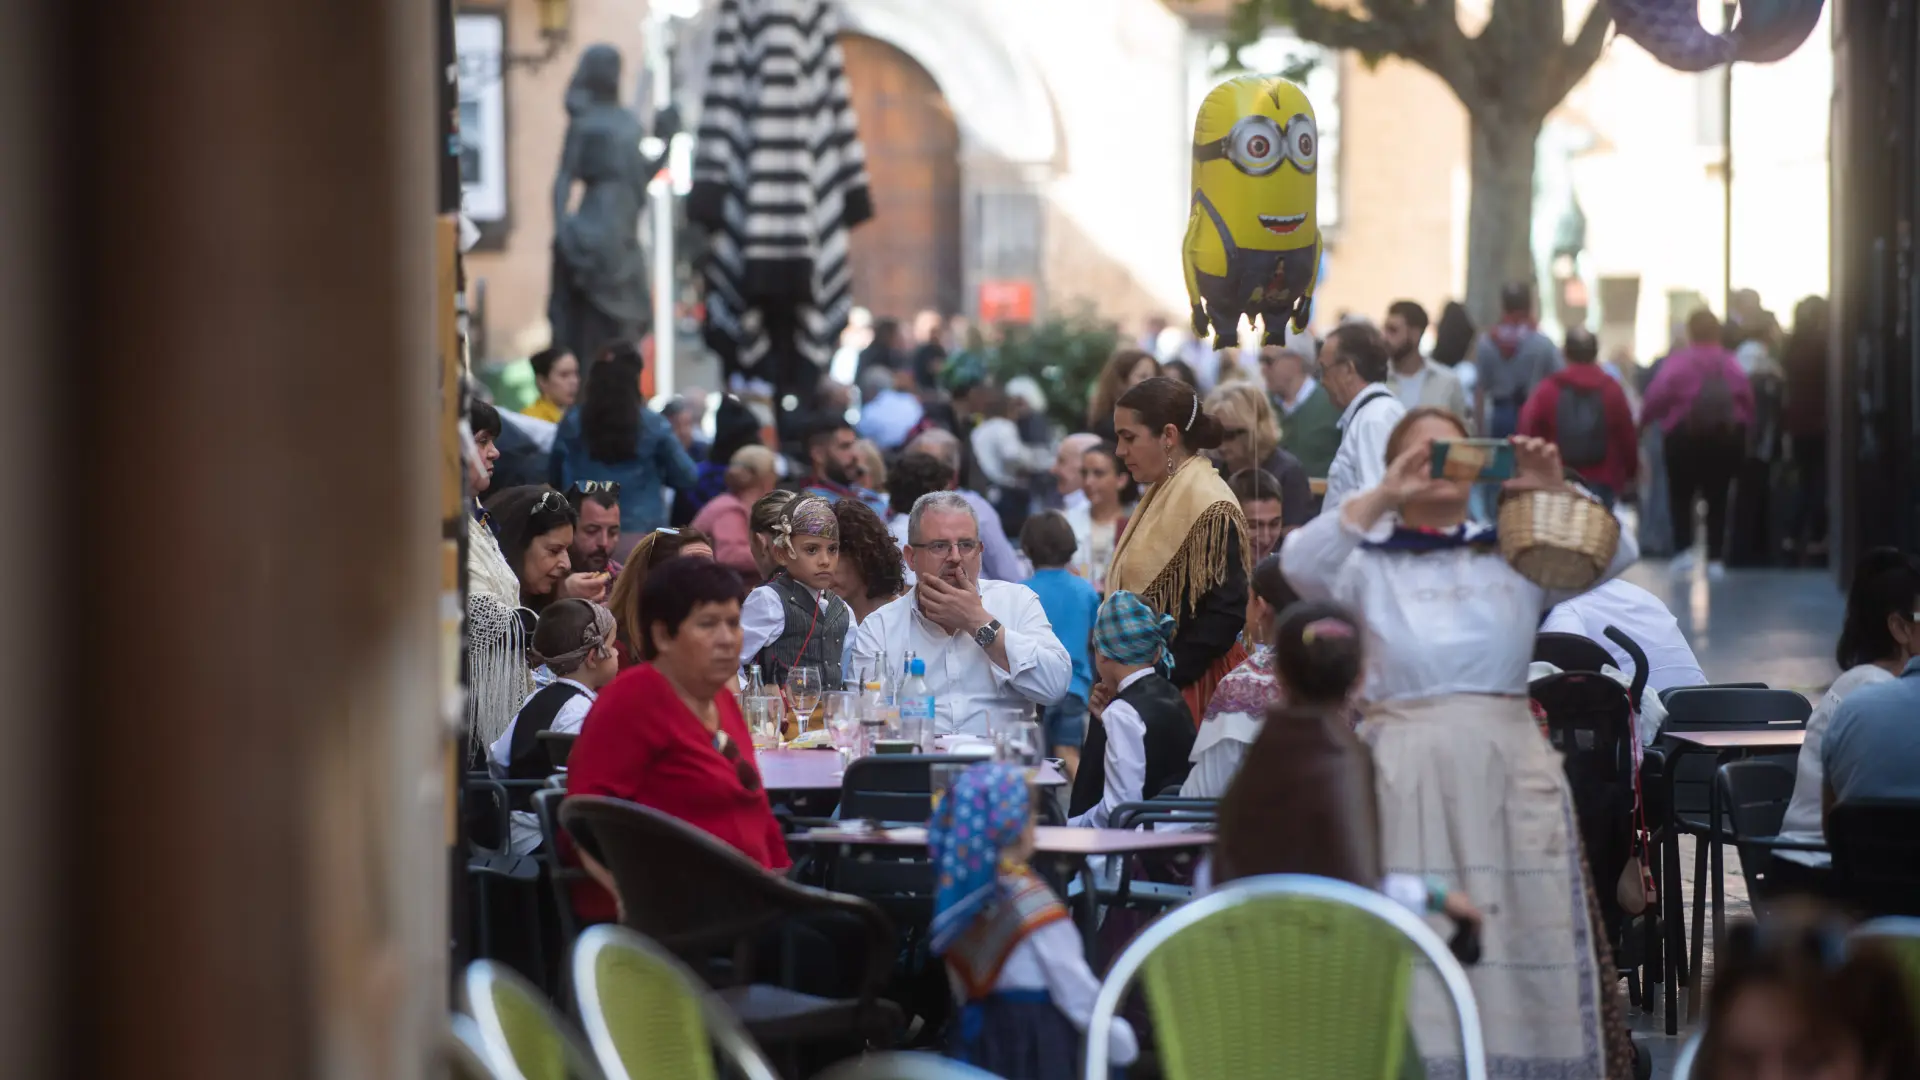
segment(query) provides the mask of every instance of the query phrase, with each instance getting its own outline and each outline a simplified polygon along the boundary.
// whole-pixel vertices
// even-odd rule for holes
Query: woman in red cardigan
[[[748,590],[735,572],[708,559],[679,556],[656,567],[642,585],[639,608],[643,622],[641,645],[646,662],[622,672],[596,699],[569,758],[568,793],[620,798],[667,813],[715,835],[771,871],[780,871],[791,865],[782,832],[770,808],[755,765],[750,735],[732,692],[741,647],[740,606]],[[576,892],[576,907],[584,922],[610,921],[617,916],[610,875],[590,859],[582,859],[595,880]]]

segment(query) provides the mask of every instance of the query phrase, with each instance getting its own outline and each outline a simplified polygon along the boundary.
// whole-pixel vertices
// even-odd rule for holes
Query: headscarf
[[[1162,665],[1172,667],[1166,646],[1174,634],[1174,621],[1171,616],[1157,613],[1132,592],[1120,591],[1109,595],[1098,611],[1094,627],[1093,642],[1096,652],[1119,663],[1131,666]]]
[[[773,527],[774,541],[777,548],[789,558],[798,557],[793,541],[795,536],[820,536],[837,542],[839,538],[838,522],[830,503],[818,496],[800,495],[788,503]]]
[[[961,774],[935,808],[928,832],[929,853],[936,872],[936,896],[930,943],[933,953],[942,954],[1000,897],[999,873],[1002,851],[1019,840],[1032,815],[1032,805],[1025,770],[1009,764],[992,763],[973,766]]]
[[[534,649],[528,649],[529,663],[535,667],[546,666],[557,674],[570,673],[594,657],[604,657],[612,653],[616,620],[610,609],[587,600],[594,617],[593,623],[584,630],[580,644],[576,648],[554,656],[544,656]]]

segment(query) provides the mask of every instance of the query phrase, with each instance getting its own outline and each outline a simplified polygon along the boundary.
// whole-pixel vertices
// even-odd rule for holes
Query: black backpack
[[[1607,417],[1601,390],[1576,387],[1563,382],[1559,386],[1555,419],[1555,439],[1565,464],[1578,470],[1602,464],[1606,460],[1608,449]]]
[[[1698,390],[1680,425],[1687,430],[1700,433],[1720,433],[1737,426],[1733,394],[1724,372],[1717,366],[1704,373]]]

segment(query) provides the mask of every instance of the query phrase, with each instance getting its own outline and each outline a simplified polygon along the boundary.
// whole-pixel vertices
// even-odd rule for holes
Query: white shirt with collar
[[[1339,420],[1343,438],[1330,466],[1322,515],[1334,512],[1346,497],[1375,487],[1384,479],[1387,469],[1385,450],[1391,432],[1408,411],[1389,386],[1377,383],[1366,386],[1349,404]]]
[[[1152,668],[1146,668],[1123,679],[1103,711],[1101,719],[1106,731],[1104,788],[1100,802],[1083,813],[1070,819],[1067,825],[1079,827],[1104,828],[1112,812],[1124,803],[1143,800],[1146,761],[1144,720],[1132,706],[1118,696],[1130,686],[1155,673]]]
[[[859,628],[853,655],[856,668],[877,669],[883,655],[896,666],[909,650],[926,663],[925,683],[935,699],[937,734],[989,735],[988,711],[997,708],[1023,709],[1056,703],[1067,693],[1071,678],[1072,659],[1055,634],[1037,596],[1023,584],[981,579],[977,588],[988,615],[999,622],[1010,670],[1000,669],[969,633],[951,634],[925,617],[919,609],[917,588],[872,612]]]
[[[1283,398],[1278,395],[1274,395],[1280,406],[1283,416],[1289,416],[1299,408],[1318,388],[1317,380],[1309,375],[1303,382],[1298,391],[1290,401]]]
[[[581,730],[584,720],[597,696],[596,692],[573,679],[564,677],[553,681],[576,688],[579,692],[561,706],[547,729],[557,734],[576,734]],[[518,712],[500,737],[491,745],[489,752],[493,762],[503,770],[508,766],[512,743],[518,717]],[[537,690],[522,703],[521,711],[542,691]]]
[[[741,623],[743,633],[741,663],[743,667],[769,643],[778,638],[785,627],[785,613],[783,603],[778,593],[768,585],[762,585],[752,590],[741,608]],[[845,603],[831,593],[815,592],[809,587],[802,586],[815,596],[816,605],[823,616],[834,602]]]
[[[558,734],[578,734],[597,696],[595,691],[570,678],[559,678],[552,681],[576,688],[579,692],[562,705],[551,721],[548,730]],[[531,812],[515,810],[509,815],[509,850],[516,855],[529,854],[538,849],[543,839],[537,816]],[[490,746],[489,754],[499,776],[508,767],[512,743],[518,717],[517,713],[501,737]],[[546,687],[542,686],[523,702],[521,711]]]

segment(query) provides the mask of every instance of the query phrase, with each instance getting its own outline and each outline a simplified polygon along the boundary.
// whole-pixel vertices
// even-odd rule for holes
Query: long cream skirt
[[[1513,1080],[1603,1078],[1605,1066],[1599,976],[1571,798],[1559,754],[1548,745],[1523,698],[1452,694],[1428,700],[1383,702],[1370,708],[1359,731],[1374,749],[1384,866],[1390,872],[1437,876],[1452,889],[1464,889],[1484,913],[1481,961],[1467,970],[1476,996],[1487,1046],[1489,1075]],[[1431,1078],[1461,1075],[1456,1021],[1449,998],[1434,973],[1422,969],[1416,980],[1410,1017]],[[1436,921],[1444,937],[1451,927]]]

